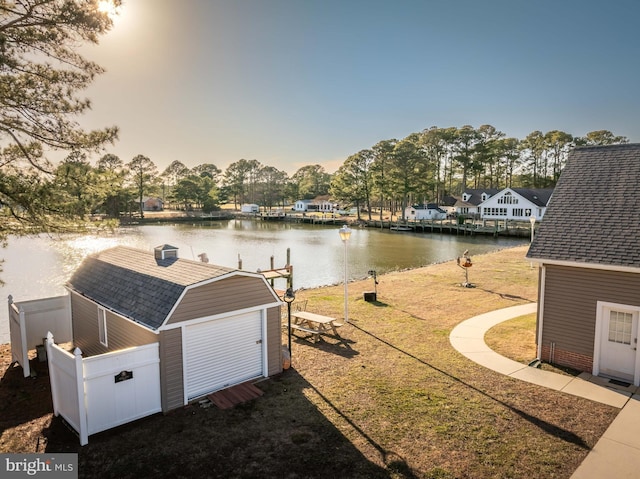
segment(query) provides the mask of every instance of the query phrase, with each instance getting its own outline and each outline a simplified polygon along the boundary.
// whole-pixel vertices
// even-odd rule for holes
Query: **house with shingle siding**
[[[537,339],[538,357],[545,361],[640,385],[640,355],[638,351],[638,326],[640,310],[640,196],[636,193],[640,182],[640,143],[576,148],[571,152],[536,235],[526,257],[540,265],[537,323]]]
[[[67,283],[70,299],[74,347],[80,348],[85,358],[154,343],[159,344],[161,410],[166,411],[185,405],[191,400],[248,380],[274,375],[282,371],[280,311],[281,302],[263,275],[179,258],[177,248],[164,244],[151,252],[120,246],[99,252],[86,258]]]

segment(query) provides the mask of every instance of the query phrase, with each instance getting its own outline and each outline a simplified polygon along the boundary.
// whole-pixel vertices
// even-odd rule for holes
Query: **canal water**
[[[295,289],[337,284],[343,282],[345,248],[338,233],[338,227],[249,220],[231,220],[216,222],[202,222],[191,224],[163,224],[123,227],[114,232],[95,235],[64,235],[10,238],[8,246],[0,251],[0,257],[4,258],[0,278],[5,284],[0,288],[4,301],[11,294],[16,302],[64,294],[64,284],[86,255],[118,245],[124,245],[150,250],[159,245],[166,244],[179,247],[179,257],[197,260],[199,254],[206,253],[211,264],[237,268],[242,262],[242,269],[253,271],[270,269],[272,255],[275,268],[280,268],[286,265],[288,248],[294,271],[293,283]],[[454,259],[468,249],[471,256],[521,244],[526,240],[485,236],[460,236],[445,234],[400,232],[367,228],[354,228],[347,244],[348,272],[349,279],[365,278],[369,269],[381,274],[391,271],[418,267]],[[0,344],[9,342],[8,323],[8,307],[0,307]]]

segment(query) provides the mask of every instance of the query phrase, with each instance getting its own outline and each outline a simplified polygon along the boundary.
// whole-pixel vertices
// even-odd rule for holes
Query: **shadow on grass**
[[[356,344],[353,340],[337,336],[324,334],[320,336],[320,340],[314,343],[312,335],[302,336],[296,335],[292,335],[292,339],[297,343],[320,349],[320,350],[346,358],[352,358],[360,354],[358,351],[352,348],[352,344]]]
[[[23,374],[23,368],[16,364],[10,364],[5,370],[0,382],[0,435],[7,441],[5,432],[14,428],[24,428],[22,434],[28,439],[30,450],[24,452],[36,452],[40,444],[40,439],[39,435],[30,436],[31,432],[25,424],[41,422],[51,414],[53,410],[47,364],[32,358],[29,362],[32,376],[25,378]],[[46,390],[46,394],[41,393]]]
[[[373,306],[380,307],[389,307],[390,305],[386,303],[379,301],[373,301],[369,303],[373,305]]]
[[[524,301],[528,303],[529,303],[533,302],[528,298],[522,297],[520,296],[502,293],[486,289],[481,287],[475,286],[478,289],[487,293],[496,295],[503,299],[514,301]]]
[[[293,368],[275,377],[255,383],[265,393],[260,398],[223,410],[211,405],[203,408],[198,402],[163,415],[157,415],[91,436],[88,445],[79,449],[79,477],[122,478],[157,477],[197,477],[218,478],[285,477],[324,478],[328,477],[364,479],[416,478],[413,474],[398,475],[395,457],[385,452],[384,457],[391,457],[390,465],[386,468],[371,461],[332,423],[318,406],[318,400],[313,402],[307,397],[311,390],[323,401],[376,447],[377,445],[343,415],[302,376]],[[60,445],[52,445],[52,451],[57,451]]]
[[[378,341],[411,358],[447,377],[471,389],[489,399],[498,403],[545,432],[553,436],[575,445],[586,450],[591,449],[584,440],[572,432],[532,415],[496,398],[472,385],[449,373],[429,363],[360,327],[354,324],[354,327]]]
[[[401,477],[409,479],[417,479],[418,476],[415,475],[405,460],[399,455],[391,451],[387,450],[379,444],[339,409],[326,397],[316,388],[310,384],[310,388],[314,390],[316,394],[344,420],[379,453],[382,460],[390,470],[398,474],[402,474]]]
[[[53,417],[49,381],[45,365],[36,365],[39,371],[36,379],[22,377],[22,368],[10,367],[5,370],[0,383],[0,423],[3,434],[3,442],[0,452],[22,453],[63,452],[78,453],[78,478],[198,477],[217,478],[277,477],[380,479],[415,478],[405,461],[381,447],[293,368],[274,377],[255,383],[265,394],[259,398],[222,411],[213,405],[202,406],[198,401],[165,414],[157,414],[90,436],[87,446],[80,446],[78,438],[64,423],[60,417]],[[338,416],[380,454],[381,460],[372,460],[363,453],[327,417],[326,410]],[[318,398],[312,402],[308,397],[309,391],[314,391]],[[321,347],[339,347],[328,343]],[[317,407],[325,402],[327,407]],[[28,429],[30,436],[25,438]]]

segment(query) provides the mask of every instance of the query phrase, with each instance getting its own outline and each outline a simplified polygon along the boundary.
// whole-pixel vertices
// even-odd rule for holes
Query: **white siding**
[[[514,220],[528,221],[531,215],[535,215],[539,221],[543,212],[532,202],[513,191],[508,188],[489,198],[479,205],[478,209],[483,219]]]
[[[105,354],[84,359],[85,400],[87,405],[89,434],[93,434],[161,411],[158,343],[148,345],[141,346]],[[124,371],[131,372],[132,378],[116,383],[115,376]]]

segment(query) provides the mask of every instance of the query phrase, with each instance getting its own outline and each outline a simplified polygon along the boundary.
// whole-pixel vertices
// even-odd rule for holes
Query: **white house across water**
[[[447,215],[446,211],[439,207],[434,203],[429,203],[431,204],[415,205],[405,208],[405,218],[409,220],[437,220],[446,219]]]
[[[492,196],[488,196],[478,207],[481,218],[491,220],[514,220],[527,221],[533,216],[538,221],[542,219],[554,189],[535,189],[513,188],[506,188]]]

